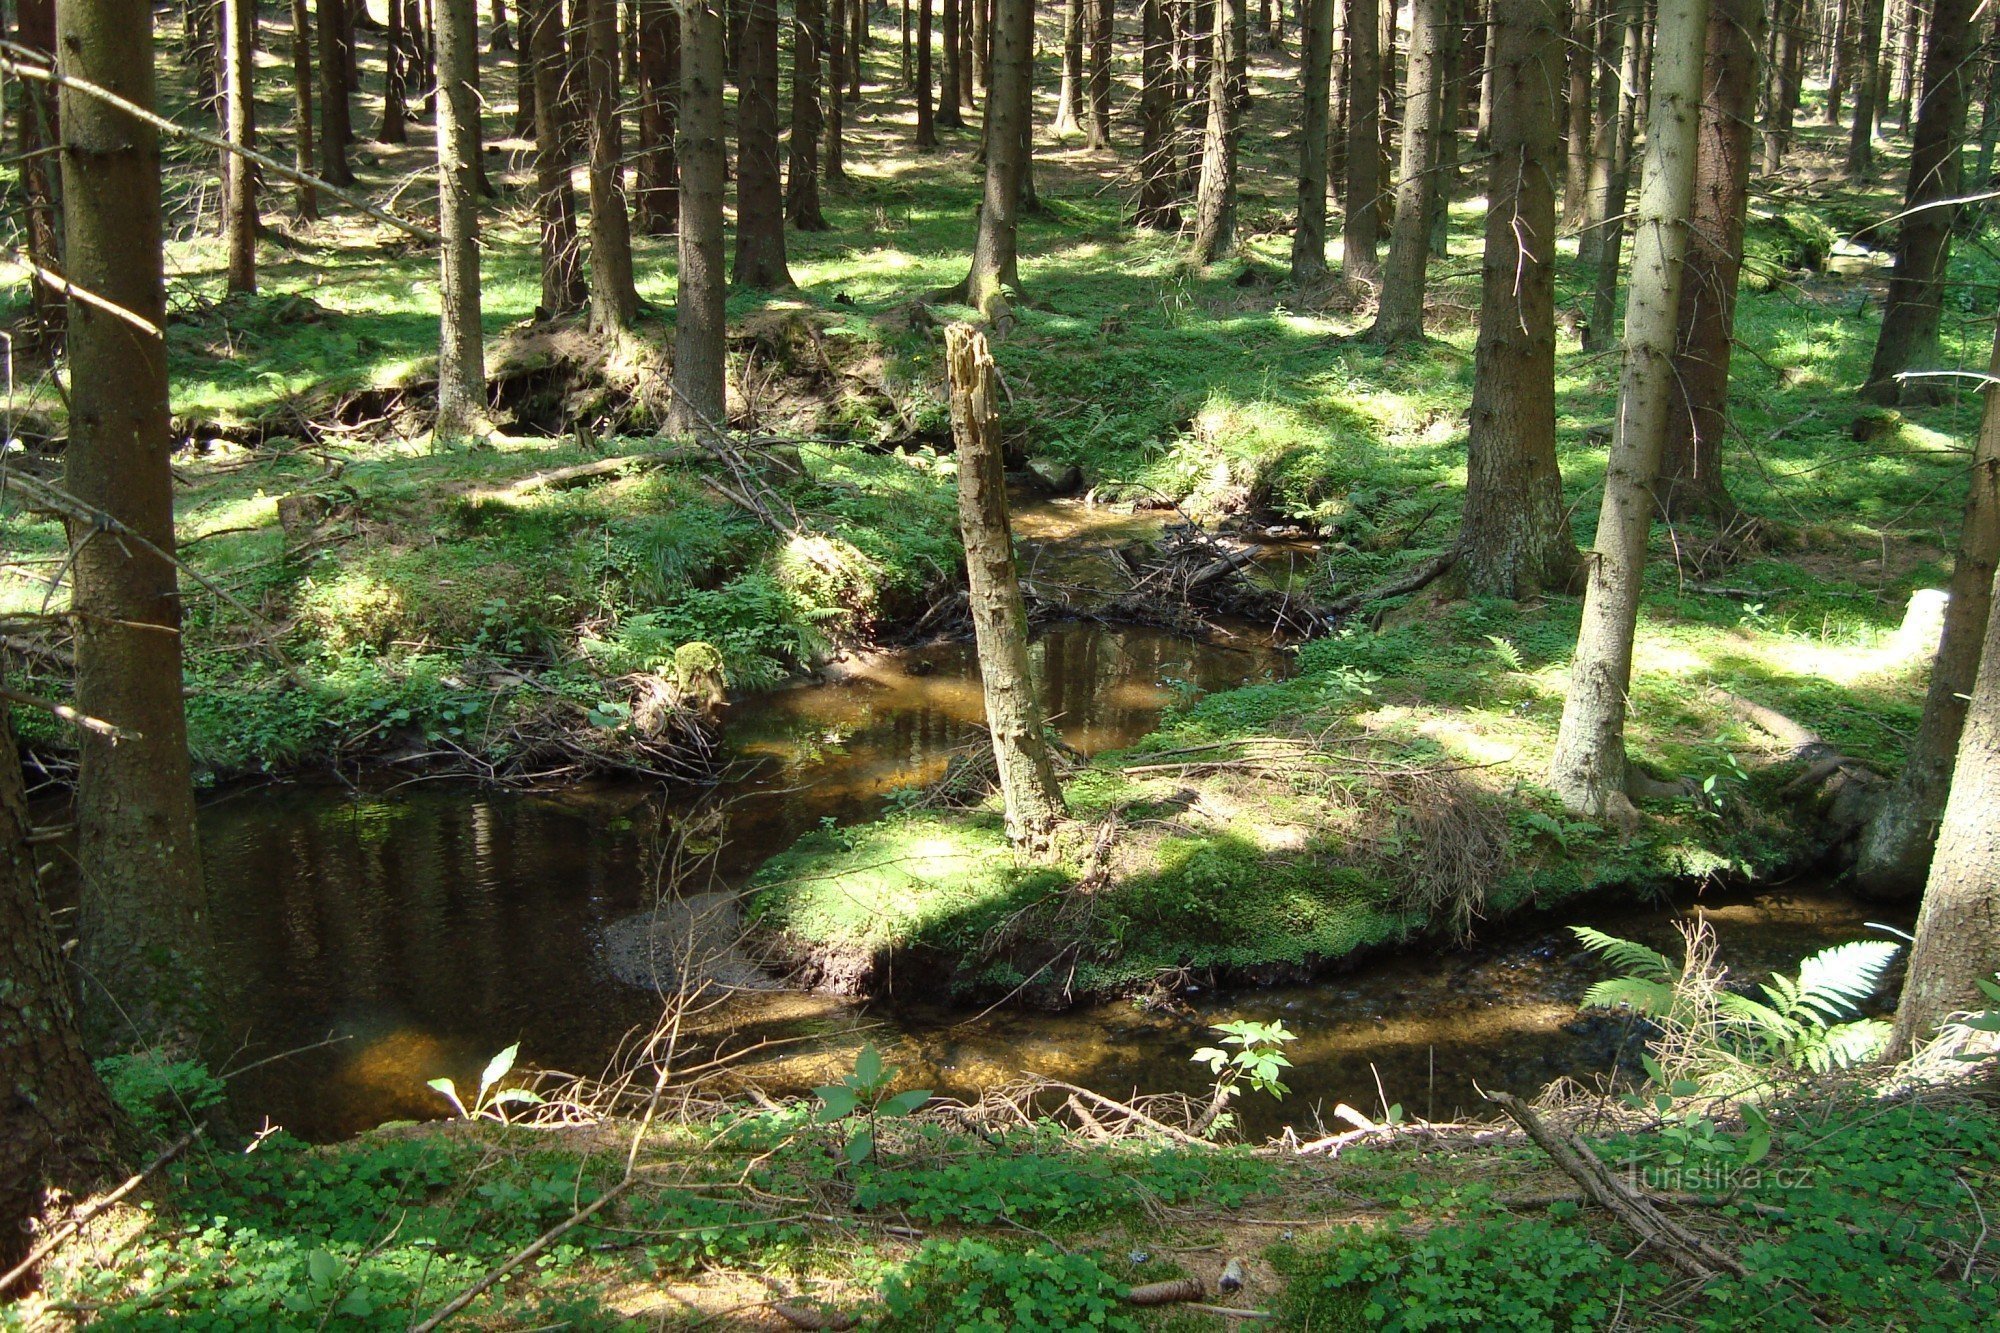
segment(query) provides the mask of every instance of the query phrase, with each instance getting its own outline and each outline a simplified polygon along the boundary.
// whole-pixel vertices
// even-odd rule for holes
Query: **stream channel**
[[[696,797],[632,781],[507,793],[441,779],[361,790],[299,783],[234,789],[205,805],[201,829],[226,1008],[246,1043],[235,1064],[309,1047],[245,1071],[233,1082],[239,1114],[320,1141],[447,1110],[426,1081],[444,1074],[471,1086],[490,1055],[519,1041],[523,1064],[597,1074],[626,1034],[658,1017],[658,996],[615,979],[605,957],[607,934],[653,904],[663,827],[693,810]],[[1055,1014],[1006,1008],[980,1013],[771,990],[742,991],[702,1017],[697,1039],[710,1047],[781,1041],[746,1070],[769,1092],[798,1092],[842,1075],[862,1041],[875,1041],[911,1084],[963,1096],[1029,1072],[1063,1078],[1114,1095],[1204,1088],[1190,1057],[1212,1023],[1234,1018],[1280,1019],[1296,1034],[1288,1100],[1246,1099],[1242,1127],[1253,1135],[1315,1124],[1343,1100],[1373,1115],[1385,1099],[1436,1119],[1478,1106],[1475,1085],[1531,1093],[1560,1074],[1587,1079],[1631,1058],[1638,1041],[1620,1018],[1578,1013],[1581,992],[1604,973],[1564,929],[1572,919],[1669,947],[1677,917],[1699,909],[1716,921],[1725,961],[1741,976],[1786,966],[1821,946],[1864,936],[1880,914],[1812,881],[1650,904],[1597,900],[1560,919],[1544,916],[1488,929],[1467,949],[1421,943],[1312,984],[1230,992],[1190,989],[1165,1008],[1113,1002]],[[736,701],[727,712],[725,740],[747,774],[724,785],[728,808],[712,872],[730,887],[810,827],[871,817],[893,790],[934,779],[976,735],[982,705],[970,643],[947,642],[901,652],[855,655],[831,665],[818,681]],[[1071,746],[1089,754],[1137,741],[1176,700],[1286,673],[1284,649],[1249,627],[1224,628],[1204,643],[1152,629],[1061,619],[1038,632],[1033,657],[1049,711]],[[1161,516],[1091,510],[1078,501],[1036,501],[1017,508],[1025,580],[1044,589],[1103,586],[1116,547],[1159,535]],[[1259,562],[1269,582],[1289,581],[1304,550],[1274,541]]]

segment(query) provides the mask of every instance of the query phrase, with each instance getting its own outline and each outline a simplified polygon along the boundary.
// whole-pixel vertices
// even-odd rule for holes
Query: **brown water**
[[[626,1033],[656,1018],[657,998],[613,980],[601,955],[606,928],[651,905],[664,831],[694,808],[693,797],[639,784],[603,783],[537,793],[502,793],[439,781],[362,794],[322,787],[271,787],[228,794],[203,810],[202,832],[228,1007],[246,1044],[237,1064],[330,1040],[240,1076],[238,1111],[319,1140],[445,1109],[425,1081],[443,1074],[467,1084],[493,1052],[519,1041],[525,1063],[594,1074]],[[964,1095],[1028,1072],[1068,1078],[1113,1094],[1201,1089],[1190,1055],[1210,1023],[1238,1017],[1281,1019],[1297,1034],[1291,1100],[1244,1107],[1248,1129],[1310,1124],[1339,1101],[1376,1111],[1383,1095],[1416,1114],[1443,1116],[1476,1104],[1475,1084],[1527,1092],[1558,1075],[1607,1071],[1634,1043],[1617,1019],[1580,1017],[1574,1003],[1599,972],[1554,921],[1501,930],[1473,950],[1387,955],[1321,984],[1226,994],[1184,993],[1166,1010],[1110,1004],[1055,1015],[1009,1010],[977,1015],[777,992],[740,996],[705,1018],[699,1041],[741,1046],[767,1037],[791,1041],[755,1072],[774,1091],[799,1091],[847,1069],[861,1041],[874,1040],[919,1084]],[[734,705],[726,737],[748,772],[719,794],[729,802],[715,872],[730,884],[819,821],[869,818],[892,790],[938,777],[952,753],[974,741],[981,707],[969,645],[947,643],[908,653],[856,656],[834,664],[823,680]],[[1070,744],[1088,753],[1132,742],[1178,699],[1284,673],[1286,656],[1250,634],[1201,645],[1154,630],[1067,623],[1045,629],[1033,650],[1047,705]],[[1812,949],[1867,933],[1857,907],[1823,888],[1799,885],[1701,903],[1717,917],[1726,959],[1742,971],[1787,966]],[[1158,535],[1158,515],[1123,515],[1064,503],[1025,507],[1019,518],[1028,575],[1092,587],[1115,546]],[[1593,925],[1666,945],[1681,906],[1597,904],[1582,913]]]

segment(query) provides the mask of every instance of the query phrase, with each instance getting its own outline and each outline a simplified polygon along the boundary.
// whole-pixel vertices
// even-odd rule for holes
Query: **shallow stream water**
[[[614,980],[603,958],[606,930],[653,904],[663,827],[688,815],[693,799],[639,783],[601,783],[523,794],[423,780],[365,793],[319,785],[239,789],[208,804],[201,827],[228,1010],[246,1044],[239,1063],[306,1046],[238,1078],[239,1112],[320,1140],[446,1109],[425,1082],[442,1074],[468,1084],[491,1054],[518,1041],[525,1064],[597,1073],[625,1034],[657,1017],[657,997]],[[1200,1089],[1190,1057],[1208,1024],[1236,1017],[1281,1019],[1297,1034],[1289,1101],[1245,1107],[1246,1129],[1307,1126],[1342,1100],[1372,1113],[1384,1100],[1438,1118],[1476,1104],[1475,1085],[1529,1092],[1556,1076],[1605,1072],[1634,1042],[1619,1020],[1579,1016],[1575,1001],[1600,971],[1555,920],[1497,928],[1468,950],[1424,948],[1376,958],[1319,984],[1220,994],[1187,991],[1162,1008],[1109,1003],[1056,1014],[1003,1009],[981,1014],[781,992],[745,993],[704,1017],[702,1042],[782,1041],[754,1070],[772,1091],[797,1091],[840,1075],[863,1040],[875,1040],[914,1083],[963,1095],[1031,1071],[1087,1084],[1109,1094]],[[818,822],[868,818],[892,790],[933,779],[975,736],[982,705],[967,643],[835,662],[824,680],[733,704],[725,736],[744,773],[718,793],[728,805],[713,873],[729,886]],[[1284,674],[1287,655],[1248,630],[1200,644],[1155,630],[1066,621],[1039,633],[1034,653],[1048,708],[1070,744],[1089,754],[1136,741],[1176,699]],[[1860,908],[1820,886],[1798,885],[1723,896],[1695,906],[1716,918],[1725,960],[1740,972],[1790,965],[1813,948],[1869,933]],[[1158,519],[1042,503],[1020,514],[1027,577],[1085,585],[1112,547],[1158,532]],[[1689,903],[1641,905],[1597,902],[1577,918],[1664,946]]]

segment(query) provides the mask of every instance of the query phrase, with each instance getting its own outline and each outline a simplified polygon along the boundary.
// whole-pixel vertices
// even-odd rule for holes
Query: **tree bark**
[[[849,0],[852,36],[848,46],[847,58],[848,84],[848,100],[856,106],[858,112],[862,97],[862,79],[864,62],[868,50],[870,34],[868,14],[868,0]]]
[[[915,58],[916,147],[920,149],[937,147],[936,122],[934,105],[933,61],[934,37],[933,26],[934,0],[918,0]]]
[[[827,24],[827,65],[824,137],[823,178],[829,185],[846,180],[844,162],[844,113],[846,73],[849,60],[847,0],[829,0]],[[858,6],[865,6],[866,0],[852,0]]]
[[[642,0],[638,13],[639,127],[640,149],[635,166],[635,218],[644,233],[656,236],[674,235],[679,226],[679,173],[674,144],[676,130],[680,55],[679,20],[670,0]]]
[[[1113,0],[1090,0],[1092,27],[1087,75],[1088,147],[1101,150],[1111,147],[1111,82],[1110,67],[1114,36]]]
[[[255,146],[254,87],[251,76],[254,69],[255,0],[222,0],[223,95],[226,139],[235,147],[247,149]],[[252,294],[257,290],[256,239],[259,226],[256,169],[249,159],[236,152],[224,152],[222,162],[224,229],[227,250],[226,291]]]
[[[1660,0],[1635,233],[1618,416],[1605,479],[1596,544],[1590,561],[1582,620],[1549,783],[1568,808],[1591,818],[1636,819],[1627,791],[1629,774],[1624,732],[1637,615],[1654,504],[1651,492],[1673,403],[1674,353],[1688,222],[1692,213],[1709,9],[1707,0]]]
[[[44,150],[61,145],[57,94],[48,85],[20,81],[16,143],[19,153],[28,258],[40,272],[31,276],[31,294],[37,325],[51,346],[61,341],[67,300],[62,287],[42,274],[61,276],[63,269],[61,254],[62,212],[57,172]],[[15,41],[54,60],[55,32],[55,0],[18,0]]]
[[[1683,264],[1674,370],[1676,391],[1654,488],[1657,501],[1668,518],[1708,517],[1721,528],[1735,520],[1739,511],[1726,486],[1721,463],[1728,422],[1728,393],[1750,171],[1751,124],[1755,107],[1762,0],[1711,0],[1693,206]]]
[[[25,1259],[50,1186],[81,1196],[116,1160],[117,1125],[114,1109],[82,1045],[53,926],[43,900],[33,848],[29,844],[30,823],[8,708],[0,708],[0,978],[0,1085],[9,1091],[0,1101],[0,1272]]]
[[[1290,258],[1290,277],[1296,287],[1305,288],[1321,282],[1329,273],[1325,257],[1328,183],[1330,89],[1334,0],[1302,0],[1302,40],[1301,59],[1302,97],[1296,224]]]
[[[1556,224],[1553,172],[1556,142],[1553,95],[1562,66],[1563,0],[1493,0],[1493,21],[1498,28],[1481,304],[1469,433],[1466,503],[1458,564],[1467,588],[1474,595],[1517,599],[1570,586],[1578,562],[1555,453],[1553,277]]]
[[[1584,227],[1590,174],[1592,119],[1592,81],[1594,58],[1594,0],[1571,0],[1570,37],[1567,49],[1568,72],[1566,98],[1566,163],[1562,212],[1564,229],[1574,231]]]
[[[821,207],[819,189],[819,152],[824,119],[821,107],[821,48],[825,30],[825,17],[820,0],[798,0],[795,6],[792,111],[787,174],[786,211],[790,223],[801,231],[826,231],[831,229]]]
[[[1343,196],[1343,271],[1349,279],[1373,281],[1379,273],[1378,246],[1380,227],[1377,200],[1380,191],[1380,0],[1348,0],[1345,177]]]
[[[761,291],[793,286],[787,263],[777,115],[778,79],[776,0],[747,0],[738,92],[738,216],[733,281]]]
[[[1854,58],[1854,26],[1851,0],[1837,0],[1837,6],[1831,27],[1828,51],[1828,88],[1825,105],[1826,125],[1837,128],[1840,123],[1842,107],[1851,78]]]
[[[1923,889],[1959,749],[1968,699],[1979,676],[1996,570],[2000,562],[2000,391],[1989,385],[1972,464],[1968,497],[1950,583],[1942,636],[1933,662],[1923,714],[1904,766],[1883,804],[1864,831],[1854,872],[1856,888],[1871,898],[1909,898]],[[1988,375],[2000,377],[2000,331],[1996,334]]]
[[[954,324],[946,330],[946,353],[953,429],[956,440],[959,510],[987,724],[992,739],[1009,841],[1033,854],[1045,854],[1064,812],[1030,668],[1027,618],[1018,578],[1007,511],[1002,452],[997,415],[997,378],[984,335],[966,324]],[[1003,0],[999,17],[1003,22],[1008,3]]]
[[[964,285],[938,294],[944,300],[958,299],[973,307],[998,331],[1012,322],[1006,294],[1018,291],[1018,220],[1028,153],[1033,29],[1033,0],[994,0],[991,23],[992,53],[984,136],[986,167],[984,190],[970,271]]]
[[[1172,35],[1164,0],[1142,0],[1141,102],[1141,184],[1134,224],[1153,230],[1174,231],[1180,227],[1180,213],[1177,203],[1180,171],[1173,124]],[[1324,216],[1324,177],[1322,173],[1321,229],[1323,250]]]
[[[1630,179],[1630,162],[1635,130],[1638,84],[1645,37],[1643,0],[1617,0],[1622,46],[1619,64],[1618,108],[1615,114],[1615,141],[1607,146],[1610,153],[1604,207],[1593,250],[1595,263],[1591,308],[1583,339],[1583,350],[1594,354],[1609,346],[1616,335],[1616,296]]]
[[[666,429],[670,435],[685,437],[726,424],[723,217],[725,182],[723,88],[723,25],[718,0],[674,0],[680,15],[682,41],[681,98],[677,154],[681,169],[681,215],[672,394]]]
[[[964,121],[961,105],[963,54],[962,50],[960,0],[943,0],[941,20],[943,28],[943,68],[936,124],[949,128],[964,128]]]
[[[1443,128],[1443,83],[1449,25],[1448,0],[1413,0],[1402,148],[1396,192],[1396,208],[1375,323],[1365,337],[1387,345],[1423,341],[1427,265],[1431,248],[1432,212],[1437,193],[1438,142]]]
[[[589,226],[590,232],[589,299],[591,328],[602,333],[624,332],[632,326],[638,307],[624,182],[621,126],[619,114],[617,8],[614,0],[579,0],[590,7],[587,31],[588,49],[585,67],[587,93],[590,200]]]
[[[1065,139],[1081,128],[1080,106],[1083,78],[1083,43],[1084,17],[1087,0],[1067,0],[1063,11],[1062,44],[1059,90],[1052,131],[1058,139]]]
[[[1977,46],[1973,18],[1980,0],[1936,0],[1925,55],[1923,94],[1917,116],[1896,255],[1883,320],[1863,397],[1879,403],[1923,403],[1940,401],[1938,380],[1898,380],[1901,373],[1932,368],[1938,361],[1943,295],[1956,207],[1945,202],[1959,195],[1970,61]]]
[[[318,0],[318,30],[320,62],[319,176],[330,184],[343,187],[353,184],[354,178],[348,159],[348,148],[352,140],[349,95],[346,75],[349,41],[344,0]]]
[[[1801,90],[1805,41],[1803,0],[1780,0],[1774,10],[1769,95],[1762,144],[1761,170],[1767,174],[1777,173],[1789,149]]]
[[[1193,252],[1201,263],[1215,262],[1234,246],[1238,160],[1242,124],[1231,88],[1236,44],[1244,36],[1245,0],[1217,0],[1213,7],[1214,25],[1207,112],[1197,197]]]
[[[76,635],[76,708],[135,734],[115,743],[94,731],[80,734],[76,806],[80,949],[86,1027],[101,1048],[156,1042],[169,1049],[197,1049],[212,1017],[205,996],[207,930],[183,707],[179,589],[171,560],[95,524],[71,522],[72,614]],[[175,544],[164,326],[160,152],[156,130],[67,87],[61,92],[67,278],[117,311],[73,298],[69,312],[70,437],[65,459],[67,490],[169,557]],[[142,0],[68,0],[57,10],[60,71],[150,108],[155,100],[151,7]]]
[[[572,134],[567,120],[570,102],[563,88],[571,65],[564,49],[565,32],[558,0],[526,0],[521,13],[536,86],[536,139],[535,162],[542,314],[554,318],[581,309],[586,299],[571,169]]]
[[[1858,59],[1853,91],[1853,117],[1845,166],[1851,176],[1861,177],[1871,173],[1874,164],[1873,143],[1880,93],[1880,58],[1885,5],[1884,0],[1861,0],[1858,36]]]
[[[476,125],[480,105],[471,78],[479,52],[476,0],[438,0],[435,21],[441,91],[436,128],[441,245],[439,386],[435,439],[452,442],[481,436],[488,430],[478,240],[477,163],[480,146]]]
[[[384,110],[381,131],[378,137],[383,143],[400,144],[407,142],[407,121],[404,37],[404,9],[399,0],[390,0],[388,5],[389,19],[385,42]]]

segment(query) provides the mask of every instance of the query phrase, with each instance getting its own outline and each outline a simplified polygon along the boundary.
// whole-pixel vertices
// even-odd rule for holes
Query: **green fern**
[[[1662,954],[1642,944],[1610,935],[1590,927],[1578,926],[1570,929],[1587,950],[1601,954],[1609,964],[1625,973],[1627,977],[1670,982],[1680,976],[1680,970]]]

